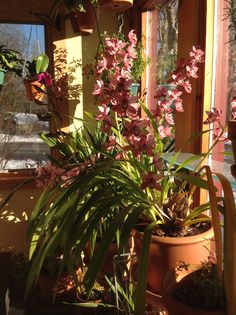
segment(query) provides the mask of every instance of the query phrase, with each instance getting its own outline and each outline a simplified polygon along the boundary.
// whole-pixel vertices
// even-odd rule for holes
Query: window
[[[158,85],[167,85],[171,74],[174,69],[176,69],[177,56],[178,24],[178,0],[170,0],[165,2],[165,5],[159,8],[149,10],[143,13],[142,24],[142,31],[146,53],[150,60],[146,72],[144,86],[147,89],[146,102],[151,110],[156,108],[156,102],[154,98]],[[168,84],[167,89],[171,88]]]
[[[18,77],[14,73],[8,72],[6,74],[4,83],[0,92],[0,169],[15,169],[34,168],[38,162],[44,161],[46,157],[45,153],[50,153],[48,148],[39,137],[39,132],[45,131],[49,131],[49,122],[44,120],[47,113],[47,105],[39,105],[27,100],[22,77]],[[31,60],[36,56],[45,51],[45,37],[43,25],[19,24],[10,24],[2,23],[0,26],[0,45],[5,45],[9,48],[19,51],[22,55],[24,63],[26,59]]]

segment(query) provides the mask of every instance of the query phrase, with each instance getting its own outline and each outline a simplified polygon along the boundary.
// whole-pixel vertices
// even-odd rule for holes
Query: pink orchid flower
[[[91,93],[94,95],[100,95],[103,91],[104,87],[104,83],[103,81],[99,79],[100,80],[97,80],[95,85],[94,88],[93,92]]]
[[[197,63],[203,63],[204,61],[204,53],[201,49],[197,48],[194,45],[193,48],[189,55],[190,55],[191,58]]]
[[[137,43],[137,37],[134,30],[130,30],[132,31],[129,31],[128,36],[128,38],[131,44],[136,45]]]
[[[47,86],[52,86],[52,79],[50,74],[46,71],[45,72],[39,73],[37,76],[37,81],[46,85]]]
[[[162,125],[158,127],[159,135],[161,139],[163,139],[167,137],[172,137],[172,128],[168,126],[164,126]]]
[[[148,187],[153,189],[160,190],[160,185],[158,181],[160,177],[152,172],[148,172],[146,175],[146,173],[142,173],[141,175],[142,181],[141,188],[144,189],[148,188]]]
[[[215,108],[211,108],[213,109],[210,111],[206,111],[207,116],[208,116],[206,120],[202,123],[207,124],[208,124],[216,122],[219,122],[220,120],[220,116],[221,118],[222,111]]]

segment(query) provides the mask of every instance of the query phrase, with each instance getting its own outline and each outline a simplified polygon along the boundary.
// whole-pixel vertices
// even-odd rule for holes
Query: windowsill
[[[35,171],[32,169],[20,169],[18,170],[4,170],[0,171],[0,191],[3,190],[8,190],[12,189],[18,185],[22,184],[22,188],[25,189],[32,189],[36,188],[35,177],[33,173]],[[24,181],[26,182],[24,185]]]

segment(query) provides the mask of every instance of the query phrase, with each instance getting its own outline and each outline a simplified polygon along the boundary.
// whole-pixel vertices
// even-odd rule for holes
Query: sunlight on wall
[[[0,216],[0,251],[11,251],[16,253],[20,252],[25,251],[27,247],[26,236],[27,225],[27,220],[31,213],[32,209],[33,209],[41,191],[42,190],[36,189],[19,189],[12,198],[2,210]],[[0,202],[7,197],[10,191],[0,191]]]
[[[75,61],[81,65],[78,65],[74,72],[75,79],[70,84],[78,89],[77,93],[69,99],[69,115],[78,118],[83,119],[83,94],[80,88],[82,84],[82,65],[81,67],[82,59],[82,40],[81,36],[72,37],[70,36],[73,31],[71,25],[70,21],[66,21],[66,33],[68,37],[66,40],[67,60],[68,68],[70,68],[70,64],[73,64]],[[69,130],[71,131],[81,126],[82,122],[75,118],[70,125]]]

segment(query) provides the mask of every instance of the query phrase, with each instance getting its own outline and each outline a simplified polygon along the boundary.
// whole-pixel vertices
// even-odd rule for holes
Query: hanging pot
[[[130,88],[131,94],[133,96],[137,96],[138,94],[139,89],[140,85],[139,83],[136,82],[132,83],[132,84]]]
[[[45,96],[46,92],[46,88],[44,84],[41,83],[36,80],[24,79],[24,83],[26,91],[26,96],[29,101],[32,101],[37,103],[42,101]]]
[[[94,32],[93,31],[96,26],[96,19],[98,18],[99,12],[98,10],[94,8],[90,1],[86,1],[85,8],[86,12],[81,12],[77,10],[74,11],[70,13],[70,18],[72,27],[74,32],[83,35],[90,35]]]
[[[177,264],[181,262],[185,262],[187,264],[199,264],[203,261],[207,260],[212,247],[213,246],[212,241],[214,235],[212,227],[209,230],[200,234],[192,236],[184,237],[165,237],[160,236],[152,235],[149,252],[148,273],[147,284],[148,282],[148,287],[153,293],[161,294],[161,284],[163,280],[165,275],[171,268],[175,268]],[[140,256],[143,237],[143,233],[138,231],[133,232],[134,238],[135,250],[138,256]]]
[[[4,82],[4,78],[5,76],[6,70],[2,69],[0,69],[0,86],[2,86]]]
[[[201,265],[197,265],[195,266],[191,266],[191,268],[181,270],[171,269],[166,275],[162,284],[163,300],[162,300],[166,307],[169,315],[226,315],[226,312],[222,310],[211,311],[200,308],[201,302],[203,301],[199,300],[199,308],[189,306],[177,300],[173,295],[173,291],[180,286],[184,286],[188,283],[188,279],[191,273],[197,274],[200,271]]]
[[[236,120],[230,120],[228,123],[228,137],[231,141],[232,145],[232,149],[234,158],[234,165],[232,165],[231,170],[234,177],[236,178]]]
[[[110,11],[119,12],[125,11],[129,9],[133,6],[133,0],[100,0],[99,3],[100,7],[103,9],[105,9]]]

